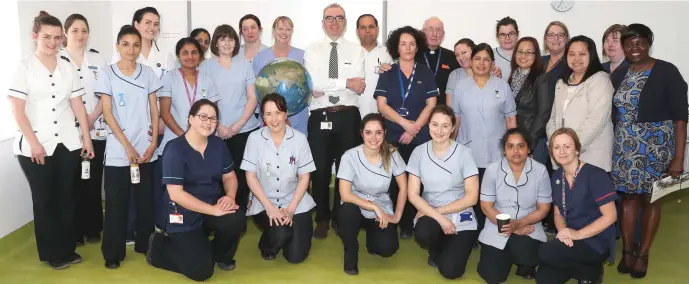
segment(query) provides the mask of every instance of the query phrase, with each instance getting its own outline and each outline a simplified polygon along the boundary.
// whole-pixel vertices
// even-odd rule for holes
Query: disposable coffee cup
[[[502,227],[502,226],[506,225],[510,223],[511,216],[508,214],[497,214],[496,217],[498,229],[499,234],[501,235],[503,234]]]

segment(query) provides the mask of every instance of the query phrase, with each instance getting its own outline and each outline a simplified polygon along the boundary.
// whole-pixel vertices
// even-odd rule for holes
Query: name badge
[[[373,66],[374,71],[373,69],[374,74],[381,74],[382,72],[380,70],[381,65],[379,64],[375,66]]]
[[[320,129],[323,130],[332,130],[332,122],[326,121],[327,122],[322,122],[320,123],[321,127]]]
[[[174,224],[183,224],[183,215],[179,213],[171,213],[169,216],[169,223]]]
[[[152,142],[152,136],[153,132],[152,125],[149,124],[148,137],[148,141],[151,142]]]
[[[409,114],[409,110],[403,107],[399,107],[397,111],[399,115],[401,115],[403,117],[407,117]]]

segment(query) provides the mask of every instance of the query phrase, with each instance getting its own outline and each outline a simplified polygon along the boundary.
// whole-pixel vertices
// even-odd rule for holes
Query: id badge
[[[397,112],[403,117],[407,117],[409,115],[409,111],[405,108],[403,107],[399,107],[401,108],[398,108]]]
[[[183,224],[183,215],[179,213],[171,213],[169,216],[169,223],[174,224]]]
[[[152,136],[153,132],[152,125],[149,124],[148,135],[148,141],[151,142],[152,142]]]
[[[323,130],[332,130],[332,122],[326,121],[325,122],[321,122],[321,126],[320,129]]]
[[[374,74],[381,74],[382,72],[380,70],[381,65],[380,64],[372,67],[375,69],[373,70]]]

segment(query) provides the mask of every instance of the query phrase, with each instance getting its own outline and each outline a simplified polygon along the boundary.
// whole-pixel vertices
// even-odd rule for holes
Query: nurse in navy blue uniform
[[[563,284],[573,277],[581,283],[602,283],[603,263],[606,259],[613,261],[615,248],[615,229],[613,225],[617,218],[617,214],[614,202],[617,198],[609,175],[602,169],[580,160],[581,144],[574,130],[569,128],[561,128],[552,134],[550,142],[550,153],[560,168],[554,172],[551,181],[554,207],[555,225],[558,232],[556,238],[541,245],[539,252],[541,263],[536,275],[536,282],[546,284]]]
[[[213,276],[215,263],[222,270],[231,271],[237,266],[234,258],[238,245],[242,228],[246,221],[244,213],[235,202],[237,180],[234,170],[236,166],[222,140],[214,135],[218,121],[218,109],[214,103],[206,99],[201,99],[192,105],[186,117],[187,130],[180,136],[171,140],[167,145],[162,158],[163,170],[163,182],[167,188],[164,195],[165,208],[159,208],[166,218],[163,233],[156,232],[150,235],[147,262],[155,267],[183,274],[194,281],[203,281]],[[215,232],[213,240],[209,241],[208,232]],[[224,196],[218,189],[221,184],[224,190]]]
[[[125,244],[130,193],[133,192],[134,202],[136,209],[136,243],[134,250],[140,253],[145,253],[148,247],[147,239],[154,227],[153,197],[152,193],[153,181],[153,164],[157,159],[155,152],[157,148],[158,130],[159,115],[157,104],[156,93],[162,86],[153,69],[135,61],[141,50],[141,35],[134,27],[126,25],[118,32],[117,43],[118,50],[122,59],[116,63],[106,67],[100,75],[94,91],[102,100],[104,116],[108,126],[109,132],[106,142],[105,173],[106,207],[102,248],[105,266],[110,269],[118,268],[126,253]]]
[[[383,116],[377,113],[372,113],[365,116],[362,121],[361,131],[364,143],[345,152],[340,163],[337,175],[340,185],[339,189],[342,197],[342,203],[339,213],[340,234],[344,247],[344,272],[351,275],[358,275],[358,259],[359,245],[357,237],[360,228],[366,228],[366,244],[369,254],[376,255],[387,258],[396,253],[399,247],[399,242],[397,236],[397,225],[402,217],[407,199],[405,163],[397,150],[385,141],[386,130]],[[393,176],[399,186],[399,195],[394,205],[389,193],[390,186]]]
[[[417,147],[413,152],[407,164],[409,200],[418,210],[414,233],[417,243],[429,252],[428,264],[433,267],[437,267],[441,275],[448,279],[455,279],[463,276],[467,262],[477,237],[477,222],[473,206],[477,203],[479,192],[478,171],[471,150],[450,138],[456,122],[453,112],[448,106],[440,105],[432,110],[430,120],[430,132],[432,140]],[[421,183],[425,188],[421,196]]]
[[[433,73],[427,65],[415,63],[415,56],[424,52],[425,48],[425,37],[422,32],[409,26],[406,26],[393,31],[388,38],[387,45],[388,51],[393,59],[399,61],[393,65],[390,71],[380,74],[374,96],[377,102],[379,112],[386,118],[386,141],[397,148],[404,161],[407,162],[412,152],[417,146],[430,140],[428,124],[430,113],[437,101],[438,91]],[[413,232],[413,218],[416,210],[411,206],[407,206],[400,222],[400,238],[411,238]],[[395,201],[398,197],[398,187],[396,182],[392,182],[390,193]]]

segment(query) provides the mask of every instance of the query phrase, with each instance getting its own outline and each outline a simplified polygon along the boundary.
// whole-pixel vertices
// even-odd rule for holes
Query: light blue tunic
[[[174,70],[165,74],[162,81],[163,86],[157,93],[158,97],[171,97],[171,106],[170,111],[176,123],[186,132],[188,125],[187,119],[192,104],[197,101],[203,99],[207,99],[214,102],[218,100],[219,96],[211,77],[206,72],[198,72],[198,85],[196,88],[192,87],[193,82],[187,84],[188,89],[185,88],[184,79],[179,70]],[[173,131],[165,125],[165,131],[160,145],[158,149],[158,154],[162,155],[166,145],[169,141],[177,137]],[[196,95],[194,99],[194,89],[196,89]]]
[[[252,89],[255,81],[255,74],[250,62],[243,58],[243,56],[237,55],[232,58],[232,62],[229,70],[224,69],[219,63],[217,58],[208,59],[203,62],[199,68],[200,71],[210,75],[219,93],[218,104],[220,111],[221,124],[228,127],[238,121],[244,113],[244,109],[247,103],[247,87],[252,86]],[[239,132],[242,133],[256,129],[260,126],[260,122],[253,114]]]
[[[456,115],[460,117],[460,129],[457,141],[467,146],[472,150],[476,164],[480,168],[485,168],[491,163],[497,161],[503,157],[500,141],[507,129],[506,118],[513,117],[517,114],[515,101],[509,85],[499,78],[491,76],[483,89],[479,88],[471,76],[458,83],[453,94],[452,107]]]
[[[98,96],[107,95],[112,97],[112,112],[117,122],[127,139],[142,157],[152,141],[152,127],[150,115],[149,95],[157,92],[162,86],[154,71],[151,67],[137,63],[137,68],[131,76],[124,75],[115,63],[103,68],[100,74],[94,91]],[[106,140],[105,161],[106,166],[124,167],[130,165],[129,159],[123,146],[108,127],[108,135]],[[151,162],[157,160],[157,155],[153,155]]]

